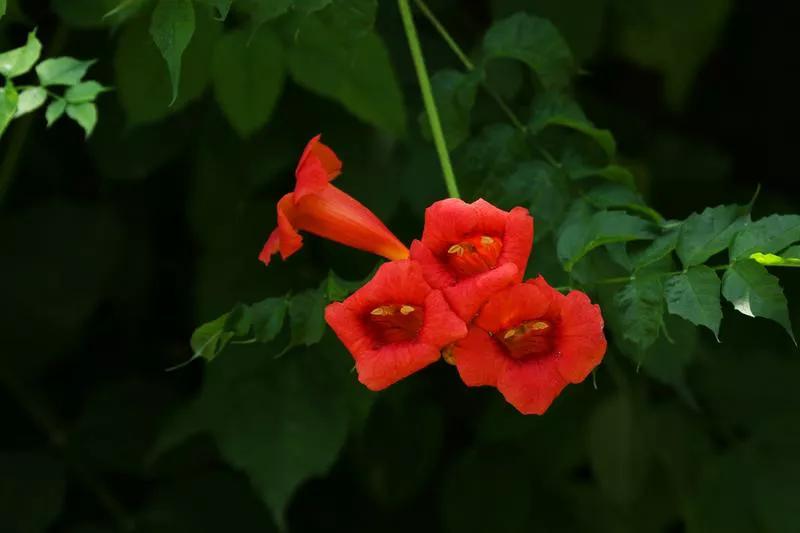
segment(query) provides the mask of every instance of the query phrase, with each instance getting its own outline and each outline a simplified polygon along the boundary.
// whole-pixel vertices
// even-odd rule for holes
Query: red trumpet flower
[[[332,303],[326,309],[324,318],[354,357],[359,380],[371,390],[381,390],[439,359],[441,348],[467,335],[466,324],[452,312],[440,291],[431,289],[423,277],[420,265],[412,261],[398,261],[383,264],[369,282],[341,303]]]
[[[518,207],[506,212],[481,199],[469,204],[457,199],[447,199],[435,203],[426,210],[425,224],[421,241],[413,241],[411,248],[411,258],[421,263],[426,280],[431,286],[442,290],[449,304],[463,320],[469,321],[489,297],[497,291],[522,280],[533,244],[533,220],[526,208]]]
[[[303,230],[340,243],[394,260],[405,259],[409,256],[409,251],[370,210],[350,196],[329,183],[341,173],[342,163],[330,148],[320,142],[319,134],[307,144],[295,171],[296,183],[294,192],[284,195],[277,205],[277,227],[270,235],[258,258],[267,266],[273,254],[279,252],[284,260],[302,247],[302,238],[298,231]]]
[[[515,285],[496,293],[487,301],[471,326],[468,335],[455,345],[452,354],[462,380],[469,386],[496,386],[509,403],[525,414],[543,414],[567,384],[581,382],[602,361],[607,345],[603,332],[603,321],[599,306],[592,304],[586,294],[575,290],[564,296],[548,285],[542,277]]]

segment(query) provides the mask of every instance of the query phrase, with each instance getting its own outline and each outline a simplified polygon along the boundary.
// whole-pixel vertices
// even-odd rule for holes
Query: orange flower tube
[[[408,259],[409,251],[369,209],[349,195],[329,183],[341,173],[342,163],[329,147],[321,143],[319,134],[307,144],[295,171],[296,181],[295,190],[283,196],[277,205],[277,227],[270,235],[258,258],[267,266],[272,255],[279,252],[284,260],[301,248],[303,240],[298,231],[305,231],[351,247],[370,252],[392,260]]]

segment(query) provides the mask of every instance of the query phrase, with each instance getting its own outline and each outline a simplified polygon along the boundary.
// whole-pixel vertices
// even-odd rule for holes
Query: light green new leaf
[[[431,78],[432,87],[438,110],[445,139],[449,150],[453,150],[470,136],[470,114],[474,106],[479,80],[474,74],[466,74],[453,70],[444,70],[435,73]],[[432,138],[427,114],[421,113],[418,118],[423,136],[428,140]]]
[[[232,126],[241,137],[248,137],[257,131],[266,124],[275,106],[284,84],[285,72],[281,42],[273,32],[264,28],[250,39],[249,31],[241,30],[224,35],[217,44],[212,60],[212,78],[216,99]]]
[[[620,211],[602,211],[592,214],[589,209],[579,205],[572,208],[559,233],[557,244],[557,252],[565,270],[570,271],[579,260],[592,250],[603,245],[613,243],[647,239],[652,239],[654,236],[647,221]]]
[[[615,294],[614,302],[618,310],[620,325],[623,337],[633,343],[640,350],[644,351],[657,340],[664,320],[664,291],[661,279],[657,276],[648,276],[646,277],[636,277]]]
[[[90,136],[97,122],[97,106],[93,103],[83,103],[81,104],[67,104],[66,109],[66,114],[76,122],[84,129],[86,138]]]
[[[96,81],[85,81],[77,84],[67,90],[64,97],[68,103],[75,104],[93,102],[99,94],[109,91],[111,89],[105,87]]]
[[[56,98],[49,104],[46,110],[46,115],[45,113],[48,128],[50,127],[65,113],[67,104],[65,100],[61,98]]]
[[[65,85],[70,86],[79,83],[85,75],[87,71],[97,60],[87,60],[83,61],[70,57],[64,57],[47,59],[43,61],[36,66],[36,72],[42,86],[61,85]]]
[[[18,117],[36,110],[44,104],[47,98],[47,91],[41,87],[31,87],[33,88],[23,90],[19,95],[17,105],[16,117]]]
[[[523,13],[518,13],[510,17],[493,24],[484,37],[483,48],[486,60],[497,58],[509,58],[524,62],[535,72],[545,89],[562,89],[568,85],[572,76],[576,71],[576,63],[568,46],[554,25],[547,20]]]
[[[0,74],[8,79],[16,77],[26,73],[35,65],[39,58],[42,50],[42,46],[36,35],[35,30],[28,34],[27,43],[23,46],[0,54]]]
[[[703,263],[712,256],[728,247],[737,232],[747,223],[749,216],[743,213],[743,207],[735,205],[724,205],[706,209],[701,213],[694,213],[682,224],[676,250],[684,266],[687,267]]]
[[[170,105],[174,103],[177,99],[180,81],[182,57],[191,40],[195,30],[195,14],[192,0],[159,0],[153,13],[149,32],[167,64],[172,87],[172,98]]]
[[[750,256],[750,258],[763,265],[768,266],[791,267],[800,267],[800,245],[796,245],[780,253],[780,255],[772,254],[755,253]]]
[[[758,220],[747,225],[735,238],[731,246],[730,255],[733,261],[749,257],[758,252],[765,254],[775,253],[795,243],[800,241],[800,215],[780,215],[776,214]]]
[[[722,317],[720,302],[720,279],[714,270],[704,265],[692,267],[682,273],[674,275],[668,278],[665,284],[665,294],[669,312],[679,316],[695,324],[708,327],[719,341],[719,328]]]
[[[8,125],[14,117],[16,113],[19,95],[11,82],[8,82],[4,88],[0,88],[0,136],[1,138]]]
[[[778,278],[770,274],[765,267],[750,259],[734,263],[726,272],[723,278],[722,293],[727,300],[732,303],[735,309],[748,316],[768,318],[783,326],[794,341],[794,336],[788,310],[788,304],[781,287]]]
[[[578,131],[594,139],[603,150],[609,159],[613,158],[616,152],[616,143],[613,136],[609,130],[601,129],[594,126],[577,103],[567,96],[557,92],[551,91],[539,95],[534,102],[530,121],[528,125],[531,134],[537,134],[550,126],[560,126]]]
[[[296,83],[323,96],[335,99],[357,117],[396,135],[403,135],[405,131],[405,113],[402,94],[384,43],[376,33],[367,33],[364,37],[342,44],[337,36],[320,23],[311,27],[313,18],[309,17],[295,44],[288,52],[288,64],[291,75]]]

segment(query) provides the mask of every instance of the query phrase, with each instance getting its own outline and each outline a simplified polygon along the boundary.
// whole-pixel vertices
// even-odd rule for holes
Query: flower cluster
[[[324,314],[327,322],[354,357],[359,380],[371,390],[381,390],[442,358],[454,365],[466,386],[495,386],[509,403],[525,414],[543,414],[566,385],[583,381],[601,361],[607,348],[600,309],[580,290],[563,295],[541,278],[523,281],[533,242],[533,217],[521,206],[506,212],[481,199],[469,204],[455,198],[436,202],[426,210],[422,236],[407,249],[366,207],[329,183],[341,172],[341,161],[316,137],[309,142],[296,169],[296,189],[278,202],[278,223],[259,257],[266,265],[277,251],[285,259],[303,245],[298,229],[389,258],[366,284],[342,302],[331,303]]]

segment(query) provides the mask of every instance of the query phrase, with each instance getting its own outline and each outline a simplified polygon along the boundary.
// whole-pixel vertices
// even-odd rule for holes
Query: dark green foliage
[[[783,55],[763,52],[788,48],[771,35],[795,38],[772,19],[792,20],[784,9],[721,1],[493,0],[475,3],[444,0],[428,6],[465,51],[465,67],[413,0],[414,14],[463,200],[486,199],[505,209],[526,206],[535,217],[535,243],[526,278],[542,274],[563,292],[580,289],[601,305],[609,347],[604,361],[584,383],[568,385],[543,417],[522,417],[493,390],[464,387],[454,369],[440,362],[376,395],[358,383],[352,358],[324,322],[324,307],[349,296],[372,277],[379,260],[303,232],[304,249],[265,268],[256,257],[275,224],[275,202],[294,187],[293,171],[304,142],[319,132],[345,163],[336,184],[371,209],[407,244],[420,235],[425,206],[446,196],[396,4],[370,0],[0,0],[0,418],[0,532],[153,533],[432,531],[762,532],[798,532],[800,403],[796,383],[800,368],[791,325],[796,324],[800,242],[792,121],[785,118],[797,97]],[[764,182],[759,201],[741,207],[757,185]],[[70,120],[94,135],[86,143]]]

